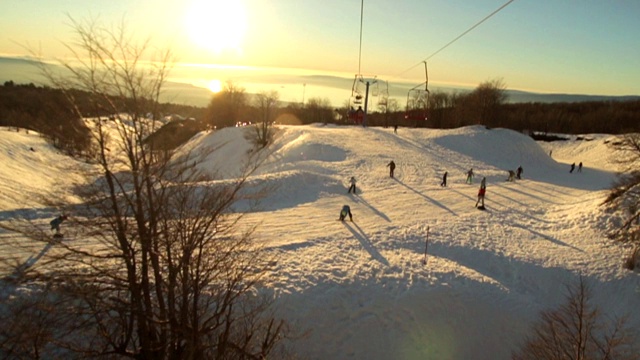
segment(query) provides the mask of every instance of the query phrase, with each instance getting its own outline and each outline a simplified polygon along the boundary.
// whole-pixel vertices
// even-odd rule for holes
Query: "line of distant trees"
[[[417,116],[395,99],[383,99],[377,107],[369,106],[375,110],[367,115],[367,126],[387,126],[445,128],[453,128],[471,125],[483,125],[489,127],[501,127],[526,132],[581,134],[582,133],[606,133],[617,134],[640,131],[640,101],[599,101],[564,103],[508,103],[508,96],[501,80],[490,80],[480,84],[473,91],[462,93],[433,92],[428,96],[424,117]],[[216,128],[253,123],[258,116],[249,96],[244,89],[232,83],[228,83],[221,92],[213,95],[203,120],[207,124]],[[317,123],[354,124],[354,120],[349,117],[351,106],[347,100],[341,108],[333,109],[328,99],[312,98],[303,104],[296,103],[282,104],[277,110],[273,120],[277,123],[294,125]]]
[[[426,100],[427,104],[423,116],[414,116],[395,99],[383,99],[367,116],[367,126],[396,126],[407,127],[452,128],[471,125],[506,128],[529,133],[562,133],[571,134],[600,133],[621,134],[640,131],[640,101],[599,101],[564,103],[509,103],[504,84],[501,80],[490,80],[480,84],[473,91],[461,93],[432,92]],[[95,99],[81,90],[67,90],[66,94],[59,89],[31,84],[16,84],[12,81],[6,81],[0,88],[0,126],[23,128],[39,132],[60,149],[71,154],[83,154],[90,150],[89,130],[78,117],[69,100],[70,97],[81,113],[93,116],[108,116],[109,105],[95,106]],[[221,92],[214,94],[206,108],[175,104],[159,104],[158,113],[151,115],[158,120],[163,114],[179,114],[184,118],[195,118],[199,128],[220,128],[253,124],[277,124],[300,125],[315,123],[351,125],[355,123],[349,115],[351,108],[347,100],[339,109],[332,108],[329,99],[311,98],[304,103],[280,103],[276,91],[254,95],[247,94],[245,89],[229,81]],[[269,128],[263,125],[257,135],[259,142],[268,143]],[[127,99],[111,98],[126,105]],[[270,107],[264,108],[265,98]]]
[[[91,143],[91,135],[89,129],[78,115],[79,112],[88,117],[109,117],[112,106],[106,103],[106,99],[98,100],[88,92],[74,89],[65,90],[44,86],[37,86],[33,83],[27,84],[16,84],[12,81],[6,81],[0,88],[0,126],[13,127],[17,129],[31,130],[39,133],[55,146],[68,154],[79,155],[85,154],[90,151]],[[158,114],[154,114],[154,118],[158,118],[163,114],[180,114],[187,118],[202,118],[206,109],[192,106],[175,104],[160,104]],[[111,97],[111,101],[122,104],[124,109],[131,100]],[[96,104],[95,101],[104,101],[104,104]]]
[[[499,80],[491,80],[481,84],[471,92],[459,93],[434,92],[429,95],[426,121],[417,122],[405,116],[407,110],[389,100],[388,109],[382,108],[380,113],[369,114],[368,125],[380,125],[389,124],[412,127],[451,128],[472,125],[482,125],[493,128],[498,127],[507,128],[522,132],[563,133],[569,134],[602,133],[619,134],[640,131],[640,101],[599,101],[564,103],[509,103],[504,84]]]

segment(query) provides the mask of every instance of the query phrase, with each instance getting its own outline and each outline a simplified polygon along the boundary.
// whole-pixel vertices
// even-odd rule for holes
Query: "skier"
[[[514,180],[515,182],[515,176],[516,176],[514,171],[512,170],[508,170],[508,175],[509,173],[507,181],[513,182]]]
[[[578,166],[578,168],[577,172],[582,172],[582,167],[583,165],[581,161]]]
[[[353,223],[352,214],[348,205],[344,205],[341,210],[339,219],[340,221],[344,221],[347,215],[349,216],[351,222],[352,221]]]
[[[520,166],[517,168],[516,177],[517,179],[521,179],[521,176],[523,172],[523,170],[522,166]]]
[[[363,125],[363,127],[365,126],[364,122],[364,118],[365,114],[364,111],[360,105],[356,111],[356,121],[358,125]]]
[[[52,232],[54,229],[55,231],[54,237],[55,236],[62,236],[60,233],[60,227],[61,223],[65,221],[68,217],[65,213],[55,218],[50,222]]]
[[[393,178],[394,178],[394,171],[396,166],[393,160],[388,164],[387,165],[390,169],[390,177]]]
[[[481,183],[480,187],[484,189],[486,189],[486,177],[483,177],[482,181],[481,179]]]
[[[570,172],[571,173],[574,171],[575,167],[575,162],[571,165]]]
[[[473,180],[474,173],[472,167],[467,173],[466,183],[471,184],[472,184]]]
[[[447,186],[447,178],[448,172],[445,171],[444,175],[443,173],[442,181],[440,185],[440,186],[445,187]]]
[[[483,210],[485,209],[484,202],[485,195],[486,191],[486,187],[483,187],[481,186],[478,193],[478,199],[475,205],[476,208]],[[479,202],[482,205],[478,206]]]
[[[353,194],[356,194],[356,179],[353,177],[351,177],[350,182],[350,187],[348,191],[348,193],[351,193],[353,190]]]

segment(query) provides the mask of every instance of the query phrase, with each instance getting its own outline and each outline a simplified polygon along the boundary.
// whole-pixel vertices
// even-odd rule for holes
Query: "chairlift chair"
[[[424,64],[425,68],[425,75],[426,81],[423,83],[416,86],[408,91],[405,113],[405,119],[414,122],[415,127],[419,127],[421,123],[427,122],[428,116],[428,111],[430,91],[428,89],[428,75],[427,64],[425,60]],[[424,90],[419,88],[424,84]]]

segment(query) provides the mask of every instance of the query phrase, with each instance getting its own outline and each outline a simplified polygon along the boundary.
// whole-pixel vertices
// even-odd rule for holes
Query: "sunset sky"
[[[437,54],[430,56],[507,2],[502,0],[365,0],[362,34],[362,52],[360,73],[390,80],[424,81],[424,71],[420,63],[428,57],[430,84],[474,86],[483,81],[499,78],[511,89],[540,92],[612,95],[640,95],[640,0],[603,1],[599,0],[515,0],[492,17]],[[78,21],[96,17],[108,25],[124,20],[136,36],[151,38],[155,46],[171,48],[180,62],[189,63],[308,69],[317,74],[355,74],[359,72],[360,0],[239,0],[227,1],[121,0],[99,1],[73,0],[3,0],[0,15],[0,56],[25,55],[24,46],[39,49],[45,57],[66,57],[69,53],[60,44],[74,39],[67,14]]]

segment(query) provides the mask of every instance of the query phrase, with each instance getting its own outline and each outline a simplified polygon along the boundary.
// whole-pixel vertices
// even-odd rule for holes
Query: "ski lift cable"
[[[358,74],[361,74],[361,61],[362,45],[362,41],[363,21],[363,12],[364,0],[361,0],[361,12],[360,31],[360,36],[359,53],[358,70]]]
[[[473,30],[487,20],[496,14],[510,4],[516,0],[509,0],[504,4],[471,27],[461,34],[445,45],[429,56],[423,60],[412,66],[402,72],[398,74],[398,76],[403,74],[413,69],[423,63],[427,61],[446,48],[461,38],[465,35]]]

